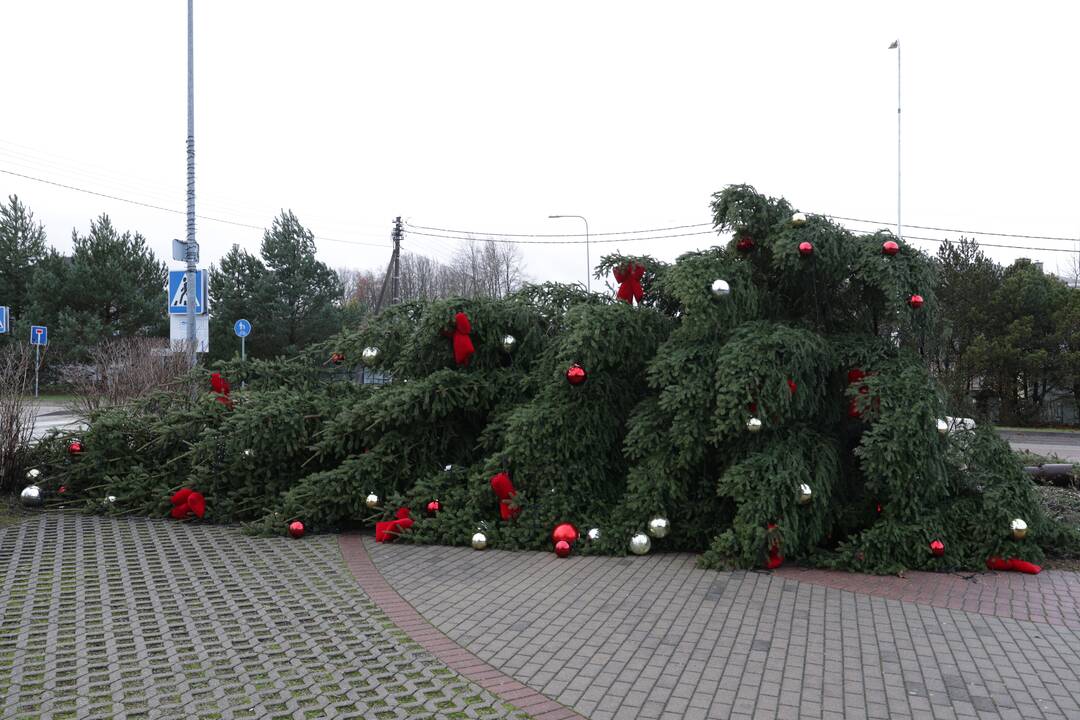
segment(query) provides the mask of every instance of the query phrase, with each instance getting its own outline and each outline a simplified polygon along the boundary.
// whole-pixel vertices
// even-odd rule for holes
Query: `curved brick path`
[[[244,537],[235,529],[166,521],[94,517],[49,511],[0,529],[0,718],[385,718],[524,718],[525,714],[446,667],[394,626],[360,589],[342,561],[334,537],[315,536],[299,541]]]
[[[1077,631],[1077,575],[1047,571],[1036,577],[1011,574],[965,577],[916,573],[905,580],[788,569],[775,573],[702,571],[688,554],[656,554],[639,558],[575,557],[562,561],[550,553],[476,552],[467,548],[375,544],[366,538],[361,548],[396,591],[437,628],[485,662],[556,701],[597,720],[620,718],[1080,718],[1080,636]]]

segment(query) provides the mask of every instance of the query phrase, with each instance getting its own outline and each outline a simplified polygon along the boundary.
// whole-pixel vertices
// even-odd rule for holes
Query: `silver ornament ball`
[[[589,541],[593,542],[598,541],[601,537],[601,532],[599,528],[591,528],[587,533],[587,537]]]
[[[487,547],[488,541],[486,535],[481,532],[477,532],[472,535],[471,544],[474,550],[483,550]]]
[[[730,284],[725,280],[721,279],[717,279],[712,282],[711,290],[714,296],[721,297],[729,295],[731,291]]]
[[[944,435],[948,433],[949,427],[948,423],[943,419],[938,419],[936,422],[936,429],[939,434]]]
[[[41,488],[36,485],[30,485],[23,489],[20,495],[20,499],[23,505],[29,507],[37,507],[42,505],[44,500]]]
[[[243,450],[243,455],[246,457],[253,457],[255,454],[253,449],[249,448]]]
[[[746,426],[747,430],[752,433],[757,433],[762,429],[763,425],[762,421],[756,417],[752,417],[747,421]]]
[[[648,530],[648,534],[655,538],[662,538],[668,535],[670,528],[670,523],[668,519],[663,517],[654,517],[649,521],[647,529]]]
[[[105,499],[107,503],[112,504],[116,502],[116,496],[112,495],[108,495]]]
[[[800,504],[808,504],[812,499],[812,490],[809,484],[803,483],[800,484],[799,499]]]
[[[803,225],[807,220],[807,216],[801,212],[797,212],[792,215],[791,221],[793,225]]]
[[[362,356],[363,361],[367,363],[374,363],[379,359],[380,351],[377,347],[370,346],[363,349]]]
[[[365,500],[367,508],[376,508],[379,504],[379,498],[377,494],[371,493],[366,496],[366,500]]]
[[[34,481],[38,479],[41,475],[41,471],[37,468],[31,468],[26,474],[26,478],[30,481]]]
[[[651,539],[644,533],[637,533],[629,540],[629,547],[632,552],[637,555],[643,555],[649,552],[651,545]]]
[[[453,469],[453,465],[451,464],[447,464],[444,468],[444,472],[451,472]]]
[[[512,352],[516,345],[516,339],[512,334],[508,334],[503,337],[502,344],[503,350],[508,353]]]
[[[1010,525],[1013,538],[1017,540],[1025,539],[1028,528],[1026,521],[1020,518],[1013,519]]]

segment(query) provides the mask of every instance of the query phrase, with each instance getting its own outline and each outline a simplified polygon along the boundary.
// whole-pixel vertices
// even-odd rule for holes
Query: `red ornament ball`
[[[570,543],[564,540],[556,541],[554,548],[556,555],[561,558],[565,558],[569,556],[571,551],[571,547]]]
[[[554,529],[552,533],[552,541],[556,543],[563,541],[571,544],[578,539],[579,533],[574,525],[570,523],[559,523]]]
[[[85,450],[83,445],[79,440],[75,440],[68,444],[68,452],[73,455],[81,454]]]
[[[899,246],[897,242],[890,240],[884,242],[882,246],[882,250],[883,254],[887,255],[892,256],[896,255],[899,251]]]
[[[428,515],[434,517],[441,509],[441,503],[437,500],[433,500],[428,503],[426,507]]]
[[[288,529],[289,534],[292,538],[297,539],[301,538],[305,532],[305,528],[302,522],[297,520],[289,524]]]
[[[66,486],[61,485],[58,489],[58,493],[61,494],[65,494],[67,489]]]
[[[341,365],[345,358],[344,353],[336,352],[331,355],[331,362],[335,365]]]
[[[752,251],[755,245],[753,240],[749,236],[744,236],[739,239],[736,244],[736,249],[740,252],[746,253]]]
[[[942,541],[938,540],[933,540],[929,545],[930,550],[933,556],[938,557],[943,556],[945,551],[945,547]]]
[[[798,247],[799,253],[803,256],[809,256],[813,254],[814,250],[812,243],[805,241],[800,243]]]
[[[566,372],[566,380],[573,386],[578,386],[584,383],[588,377],[585,369],[575,362]]]
[[[918,294],[913,294],[909,299],[908,303],[913,309],[917,309],[921,308],[924,303],[924,300],[922,296]]]

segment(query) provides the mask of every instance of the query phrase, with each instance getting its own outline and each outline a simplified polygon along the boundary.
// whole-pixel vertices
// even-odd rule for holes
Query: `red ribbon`
[[[617,298],[629,304],[634,300],[641,304],[643,297],[643,289],[640,281],[644,274],[645,267],[636,263],[630,263],[626,266],[613,268],[615,279],[620,283],[617,293]]]
[[[1029,562],[1014,558],[1004,559],[996,556],[988,558],[987,563],[988,569],[999,571],[1012,571],[1035,575],[1041,572],[1042,567]]]
[[[414,521],[409,517],[410,511],[407,507],[397,509],[394,520],[376,522],[375,527],[375,538],[376,542],[390,542],[403,532],[413,526]]]
[[[471,324],[466,314],[462,312],[458,312],[455,316],[455,328],[452,336],[454,357],[457,365],[461,366],[468,365],[471,358],[475,351],[473,344],[469,336],[471,332]]]
[[[518,516],[521,511],[521,507],[513,507],[509,504],[514,496],[516,496],[516,491],[511,482],[509,475],[505,472],[501,472],[491,478],[491,482],[492,488],[500,502],[499,507],[500,515],[503,520],[510,520]]]
[[[181,488],[169,498],[173,506],[170,514],[172,518],[179,519],[183,519],[190,513],[199,518],[204,518],[206,504],[204,496],[200,493],[187,488]]]

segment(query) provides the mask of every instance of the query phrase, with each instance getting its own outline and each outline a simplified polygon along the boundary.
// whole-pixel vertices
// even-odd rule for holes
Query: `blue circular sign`
[[[243,338],[250,334],[252,327],[250,322],[245,319],[238,319],[234,325],[234,332],[236,336]]]

